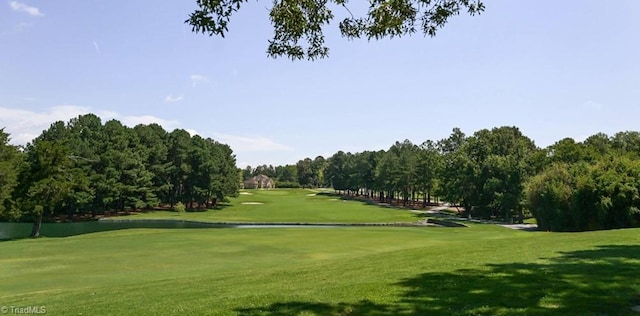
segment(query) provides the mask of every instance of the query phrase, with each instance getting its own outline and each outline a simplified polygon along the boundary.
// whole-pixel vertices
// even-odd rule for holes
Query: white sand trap
[[[244,202],[241,204],[246,205],[259,205],[264,203],[258,202]]]
[[[243,195],[253,195],[253,193],[247,192],[241,192],[238,194]]]
[[[316,194],[314,193],[310,194],[305,195],[307,196],[316,196]]]

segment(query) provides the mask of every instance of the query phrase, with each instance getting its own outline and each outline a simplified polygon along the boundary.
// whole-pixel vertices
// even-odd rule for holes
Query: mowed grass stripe
[[[384,315],[407,314],[464,315],[471,314],[502,315],[591,314],[628,315],[640,291],[640,229],[567,234],[518,232],[490,225],[475,225],[470,228],[449,229],[403,228],[279,229],[262,229],[134,230],[99,233],[59,239],[23,240],[0,243],[0,249],[5,256],[0,260],[0,296],[3,304],[22,305],[43,304],[51,314],[157,314],[268,315],[299,314],[316,315],[373,314]]]
[[[232,198],[229,204],[224,206],[220,209],[214,209],[201,212],[189,212],[181,213],[165,211],[152,212],[134,215],[130,218],[149,219],[165,219],[196,220],[214,222],[278,222],[301,223],[381,223],[414,222],[418,221],[420,217],[406,210],[380,207],[357,201],[348,201],[325,195],[314,195],[317,191],[298,189],[275,189],[271,190],[247,190],[241,191],[248,194],[241,194],[236,198]],[[260,204],[246,204],[248,203],[262,203]]]

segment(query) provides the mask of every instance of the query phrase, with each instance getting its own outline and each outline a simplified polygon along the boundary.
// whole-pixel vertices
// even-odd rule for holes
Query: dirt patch
[[[241,204],[246,205],[259,205],[264,203],[261,202],[244,202]]]

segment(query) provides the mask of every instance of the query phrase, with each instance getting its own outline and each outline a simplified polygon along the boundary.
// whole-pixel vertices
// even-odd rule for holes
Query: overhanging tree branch
[[[485,7],[481,0],[369,0],[369,8],[366,16],[356,18],[346,6],[347,0],[274,0],[269,16],[274,29],[274,37],[268,41],[267,55],[274,58],[285,56],[293,60],[302,59],[312,60],[328,57],[329,49],[324,44],[323,28],[335,17],[328,7],[329,3],[346,8],[350,16],[339,23],[339,28],[343,37],[350,39],[365,37],[370,40],[377,39],[399,37],[416,33],[418,21],[422,33],[432,37],[448,22],[449,18],[465,10],[470,15],[474,16],[484,11]],[[198,9],[193,12],[185,22],[191,25],[193,32],[219,36],[224,38],[227,31],[231,15],[239,9],[244,0],[197,0]]]

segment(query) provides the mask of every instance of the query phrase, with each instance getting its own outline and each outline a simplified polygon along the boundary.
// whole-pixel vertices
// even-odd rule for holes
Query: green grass
[[[133,215],[131,218],[148,219],[183,219],[216,222],[290,222],[297,223],[301,222],[312,223],[378,223],[401,222],[414,222],[419,219],[416,214],[403,210],[393,208],[373,207],[363,202],[342,200],[326,195],[315,195],[320,191],[297,189],[277,189],[273,190],[243,190],[238,198],[233,198],[228,205],[216,210],[208,210],[204,212],[188,212],[184,213],[164,211],[159,211]],[[263,203],[261,204],[242,204],[244,203]]]
[[[640,303],[640,230],[634,229],[579,233],[520,232],[488,224],[477,224],[467,228],[379,228],[195,229],[137,229],[97,233],[64,238],[50,238],[0,242],[0,305],[9,306],[45,305],[48,315],[158,315],[177,314],[200,315],[408,315],[633,315],[631,307]]]
[[[490,224],[470,224],[469,228],[395,227],[199,229],[129,229],[58,238],[25,239],[0,242],[0,306],[45,306],[48,314],[61,315],[363,315],[638,315],[630,309],[640,303],[640,229],[633,229],[578,233],[521,232]],[[309,190],[254,190],[252,195],[242,195],[224,209],[181,214],[170,212],[140,214],[136,218],[171,218],[213,221],[316,222],[380,222],[415,221],[415,216],[408,211],[378,207],[355,201],[344,202],[325,196],[313,196]],[[263,202],[259,205],[247,205],[242,202]]]

